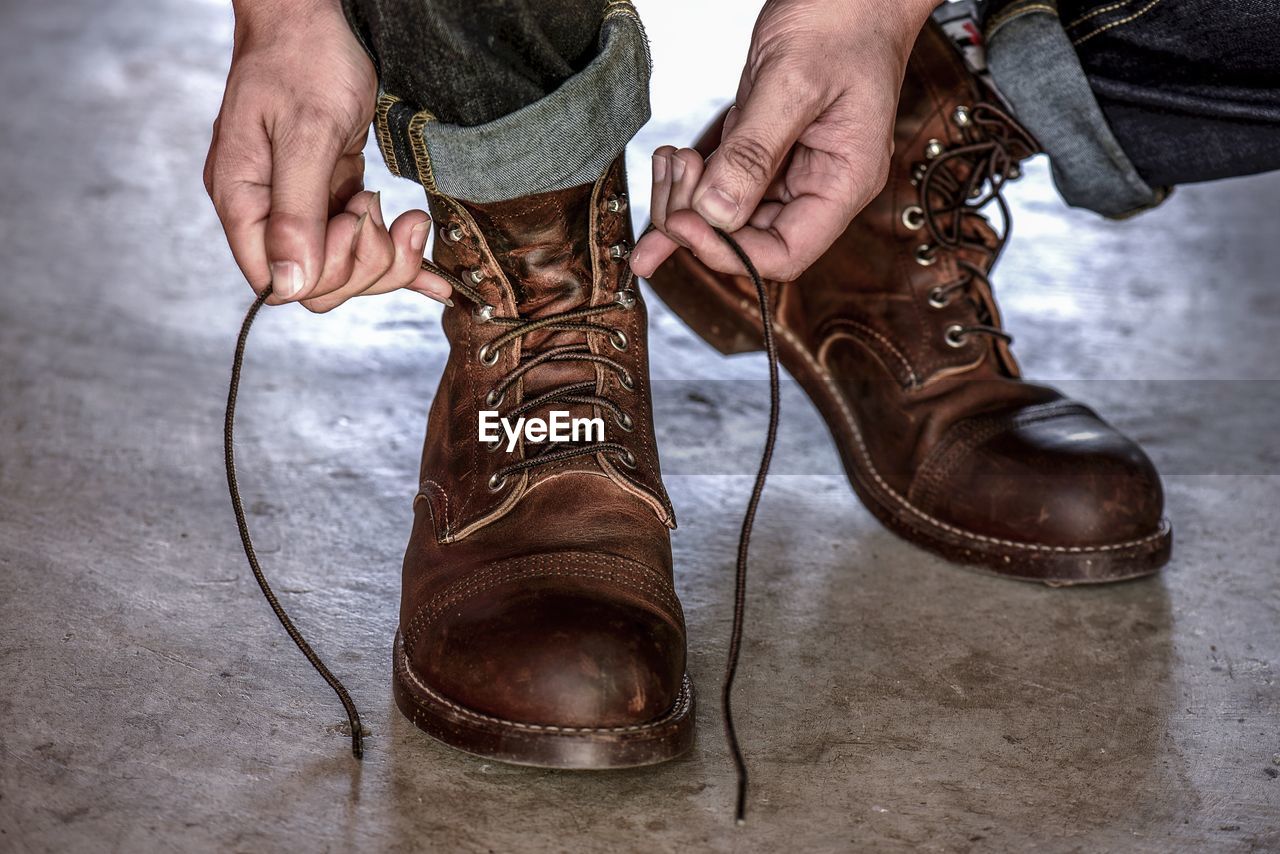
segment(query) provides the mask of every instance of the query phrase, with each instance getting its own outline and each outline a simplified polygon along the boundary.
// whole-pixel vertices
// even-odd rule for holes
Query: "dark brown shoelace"
[[[539,331],[574,331],[607,336],[617,350],[625,350],[629,343],[621,330],[589,321],[593,317],[619,309],[628,310],[635,305],[634,295],[628,290],[620,291],[613,302],[568,310],[539,318],[507,317],[494,315],[495,307],[484,302],[480,294],[468,289],[462,294],[477,305],[476,315],[478,322],[504,326],[508,329],[479,350],[478,357],[487,367],[497,363],[501,348],[514,341]],[[565,344],[531,355],[497,381],[486,397],[486,404],[495,408],[503,403],[508,389],[536,368],[549,363],[578,362],[593,363],[613,372],[626,390],[634,387],[634,379],[623,365],[607,356],[594,353],[587,344]],[[576,443],[551,442],[545,445],[534,455],[500,468],[492,475],[488,486],[491,491],[500,490],[509,476],[540,466],[576,457],[605,453],[613,455],[624,467],[634,469],[638,463],[631,451],[620,443],[603,441]],[[633,428],[632,417],[612,398],[596,393],[596,383],[592,381],[556,387],[526,400],[502,416],[509,419],[558,403],[596,406],[610,413],[620,428],[629,433]]]
[[[1019,177],[1019,161],[1036,151],[1036,143],[1015,120],[999,107],[980,101],[970,110],[962,107],[965,122],[961,125],[962,143],[941,152],[927,164],[917,168],[915,179],[918,186],[919,214],[932,242],[918,248],[917,255],[921,263],[931,264],[933,253],[964,248],[976,250],[988,256],[987,268],[994,267],[1010,235],[1011,215],[1003,193],[1004,183]],[[960,346],[967,335],[986,335],[1012,343],[1012,336],[993,323],[994,315],[983,300],[974,300],[980,322],[949,327],[946,341],[953,346]],[[984,283],[989,294],[990,286],[985,274],[975,265],[961,259],[956,263],[965,273],[958,281],[936,288],[928,295],[932,304],[943,307],[957,294],[968,294],[974,280]],[[1001,213],[1003,232],[997,235],[995,248],[966,236],[964,226],[972,219],[987,220],[980,211],[994,201]],[[964,164],[959,172],[954,168],[956,164]]]
[[[764,490],[776,440],[780,407],[779,366],[767,291],[751,259],[731,236],[717,228],[716,232],[741,261],[756,290],[769,371],[770,393],[770,413],[761,459],[742,525],[737,553],[733,605],[733,621],[722,693],[722,707],[726,735],[737,774],[736,820],[740,825],[745,820],[748,774],[732,715],[732,691],[740,657],[745,616],[747,571],[750,539],[759,502]],[[224,425],[225,464],[230,495],[242,544],[253,575],[279,622],[309,662],[335,692],[348,715],[354,757],[362,759],[364,731],[357,708],[342,682],[332,673],[300,633],[276,597],[260,566],[249,530],[239,488],[234,453],[234,419],[245,349],[253,322],[272,291],[269,285],[255,300],[244,317],[234,353]],[[573,311],[535,321],[491,317],[512,327],[494,342],[495,346],[537,329],[571,329],[608,332],[608,328],[587,322],[588,316],[615,308],[611,305]],[[450,282],[454,289],[481,307],[486,305],[481,295],[456,277],[426,259],[422,266]],[[567,402],[602,403],[593,399],[572,400],[579,389],[571,387],[553,392]],[[525,467],[553,461],[546,453],[526,463]],[[500,396],[515,379],[508,376],[510,383],[500,382],[494,391]],[[568,448],[551,453],[578,455],[578,448]],[[549,359],[554,350],[539,355]],[[593,448],[580,453],[610,449]],[[626,451],[620,444],[615,449]]]

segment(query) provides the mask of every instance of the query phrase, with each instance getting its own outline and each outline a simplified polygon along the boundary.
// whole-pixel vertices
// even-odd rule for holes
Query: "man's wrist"
[[[896,31],[890,36],[907,55],[912,50],[919,34],[933,13],[945,0],[875,0],[875,5],[879,6],[878,14],[883,14],[883,20],[890,22]]]
[[[343,15],[341,0],[231,0],[237,30],[267,28],[273,29],[291,26],[299,26],[313,19],[313,16],[331,14]]]

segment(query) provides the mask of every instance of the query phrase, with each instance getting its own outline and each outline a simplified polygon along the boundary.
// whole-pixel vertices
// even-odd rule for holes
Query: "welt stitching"
[[[908,512],[935,527],[953,535],[965,539],[998,545],[1007,548],[1041,552],[1064,553],[1082,553],[1114,551],[1138,547],[1156,540],[1163,536],[1163,529],[1139,539],[1099,546],[1052,546],[1026,543],[972,533],[936,518],[920,510],[903,497],[887,483],[875,468],[856,420],[830,374],[809,354],[795,334],[785,327],[779,326],[777,331],[786,338],[821,379],[840,409],[844,419],[854,436],[859,455],[878,487],[895,502]]]
[[[1076,39],[1071,43],[1075,46],[1078,46],[1098,35],[1106,31],[1118,26],[1129,23],[1144,15],[1161,2],[1161,0],[1151,0],[1148,4],[1134,13],[1126,17],[1101,26],[1085,35]]]

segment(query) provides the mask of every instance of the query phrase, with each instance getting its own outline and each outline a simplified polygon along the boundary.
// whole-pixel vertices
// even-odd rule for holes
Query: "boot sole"
[[[664,716],[642,725],[598,728],[545,726],[506,720],[468,709],[436,693],[412,669],[404,651],[402,637],[397,630],[393,651],[393,694],[399,710],[421,730],[454,749],[508,764],[556,769],[601,770],[647,766],[672,760],[689,750],[694,740],[694,698],[692,684],[686,674],[676,704]]]
[[[1111,583],[1155,574],[1170,558],[1173,532],[1166,518],[1154,532],[1136,540],[1100,546],[1068,547],[1019,542],[985,536],[939,520],[917,508],[890,487],[877,472],[869,456],[855,415],[832,380],[821,381],[826,372],[787,329],[774,325],[780,361],[814,402],[832,432],[849,480],[859,499],[885,527],[904,539],[961,565],[999,576],[1057,586]],[[667,262],[666,274],[661,271],[648,281],[661,300],[701,338],[724,355],[764,350],[756,302],[726,291],[704,267],[691,269],[680,253]]]

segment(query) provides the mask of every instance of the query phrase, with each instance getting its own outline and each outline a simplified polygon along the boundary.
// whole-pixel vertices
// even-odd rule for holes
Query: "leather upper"
[[[443,236],[436,241],[435,261],[477,291],[481,304],[455,293],[455,307],[445,309],[443,326],[453,347],[430,413],[414,527],[404,563],[401,629],[412,670],[432,691],[470,710],[506,720],[556,727],[615,727],[650,721],[671,708],[680,692],[685,662],[685,627],[673,586],[669,528],[675,521],[660,475],[650,407],[645,310],[625,259],[631,235],[621,158],[597,183],[486,206],[433,195],[430,208]],[[601,405],[562,399],[550,405],[578,416],[603,416],[611,449],[527,468],[492,485],[494,475],[545,450],[536,444],[490,449],[477,440],[477,410],[507,412],[566,386],[587,385],[589,395],[612,400],[631,420],[624,431],[616,413]],[[491,366],[481,350],[511,330],[491,317],[525,323],[593,306],[606,308],[583,321],[626,336],[576,329],[540,328],[502,343]],[[500,379],[550,351],[578,354],[567,360],[542,362],[521,375],[496,402],[489,396]],[[547,406],[526,413],[546,416]]]
[[[965,200],[976,171],[998,163],[997,182],[1017,175],[1017,161],[1035,152],[1035,142],[999,111],[998,97],[970,72],[940,29],[931,24],[922,31],[909,62],[894,132],[895,151],[887,184],[827,252],[793,283],[768,283],[777,331],[791,370],[812,386],[834,387],[845,416],[832,426],[848,457],[859,461],[871,478],[925,524],[978,539],[994,538],[1032,545],[1069,548],[1114,544],[1152,535],[1162,524],[1163,499],[1158,474],[1142,450],[1086,407],[1067,400],[1055,389],[1023,381],[1007,340],[1000,334],[1001,318],[988,278],[1004,239],[972,208],[951,220],[945,211]],[[713,273],[682,248],[653,278],[673,277],[668,287],[729,289],[751,310],[753,288],[748,278]],[[707,155],[720,143],[718,121],[695,146]],[[949,245],[941,245],[923,214],[932,209]],[[991,160],[963,157],[963,150],[978,150]],[[974,193],[990,192],[988,179]]]

